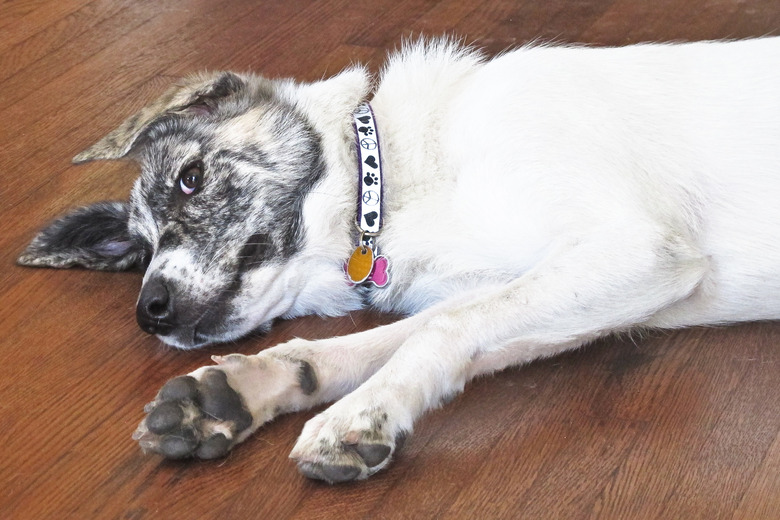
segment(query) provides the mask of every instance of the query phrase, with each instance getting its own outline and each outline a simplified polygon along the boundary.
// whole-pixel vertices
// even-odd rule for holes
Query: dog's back
[[[405,292],[375,291],[375,302],[387,308],[412,312],[477,284],[505,281],[523,273],[559,245],[603,228],[628,227],[639,231],[678,235],[708,260],[709,269],[696,294],[653,318],[651,325],[673,326],[770,318],[780,315],[780,210],[780,72],[772,65],[780,63],[780,38],[740,42],[634,46],[623,48],[527,47],[483,63],[474,54],[447,45],[413,46],[391,61],[373,102],[385,141],[394,153],[386,154],[389,216],[382,243],[400,272],[416,275],[399,285]]]

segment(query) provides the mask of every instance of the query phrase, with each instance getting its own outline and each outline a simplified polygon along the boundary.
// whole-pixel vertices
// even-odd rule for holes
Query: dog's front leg
[[[254,356],[235,354],[213,357],[218,365],[202,367],[187,375],[174,378],[167,382],[145,410],[148,414],[133,435],[144,450],[157,452],[168,458],[194,457],[208,459],[223,456],[236,444],[246,439],[253,431],[279,414],[306,409],[341,397],[358,386],[383,365],[414,328],[400,324],[409,321],[413,323],[420,318],[413,317],[401,322],[342,337],[314,341],[296,340],[268,349]]]
[[[411,430],[414,422],[421,414],[462,390],[470,377],[573,348],[604,334],[642,323],[658,311],[688,296],[700,284],[707,263],[695,250],[679,239],[666,237],[655,239],[627,237],[573,245],[562,250],[536,269],[500,288],[473,294],[470,299],[442,303],[421,314],[408,338],[379,370],[357,389],[308,422],[291,454],[305,475],[333,483],[367,477],[387,465],[399,439]]]

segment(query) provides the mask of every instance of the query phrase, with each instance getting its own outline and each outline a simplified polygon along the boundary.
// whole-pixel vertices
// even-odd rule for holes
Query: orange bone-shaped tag
[[[374,258],[373,252],[371,248],[366,246],[358,246],[349,259],[347,266],[347,274],[351,282],[357,284],[361,283],[367,279],[373,270]]]

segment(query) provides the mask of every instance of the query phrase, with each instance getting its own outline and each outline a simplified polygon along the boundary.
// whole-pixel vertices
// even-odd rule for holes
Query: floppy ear
[[[17,260],[19,265],[30,266],[64,268],[80,266],[92,269],[117,271],[145,265],[145,261],[151,253],[147,244],[131,236],[128,231],[128,204],[119,202],[102,202],[75,210],[56,220],[38,234]]]
[[[117,128],[93,145],[73,158],[74,164],[101,159],[120,159],[126,156],[149,125],[167,115],[176,113],[186,115],[202,115],[212,113],[216,108],[217,102],[241,90],[246,83],[238,75],[228,72],[193,75],[172,87],[156,100],[126,120]]]

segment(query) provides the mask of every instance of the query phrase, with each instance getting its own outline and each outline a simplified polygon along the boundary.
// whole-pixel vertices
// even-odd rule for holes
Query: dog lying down
[[[136,312],[141,329],[182,350],[228,341],[268,327],[272,320],[311,314],[335,316],[368,306],[409,316],[399,322],[344,337],[313,341],[296,339],[254,355],[214,356],[215,363],[165,383],[133,436],[143,448],[170,458],[218,458],[275,416],[336,401],[307,423],[291,454],[303,475],[333,483],[364,478],[386,467],[416,419],[463,389],[469,379],[572,349],[617,331],[780,318],[780,37],[747,41],[599,48],[531,46],[488,60],[476,51],[442,40],[408,44],[390,58],[376,83],[364,67],[355,66],[330,79],[309,84],[227,72],[191,77],[167,92],[75,158],[74,162],[132,157],[142,166],[128,202],[99,203],[67,214],[42,231],[19,258],[21,265],[119,270],[140,266],[146,269]]]

